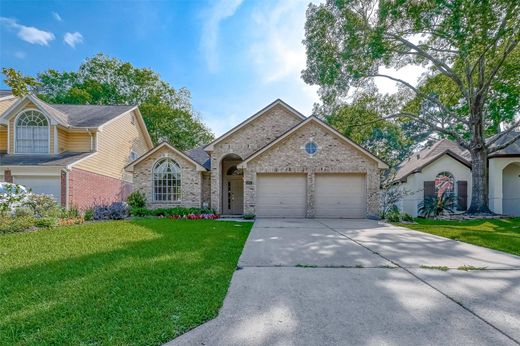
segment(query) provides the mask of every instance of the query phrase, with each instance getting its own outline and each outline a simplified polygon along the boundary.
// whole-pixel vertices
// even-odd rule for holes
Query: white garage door
[[[60,203],[61,195],[61,181],[60,177],[38,177],[18,176],[14,176],[13,180],[14,183],[22,185],[32,190],[33,193],[42,194],[47,194],[52,195],[58,203]]]
[[[259,217],[287,217],[302,218],[306,216],[306,196],[307,174],[258,174],[256,185],[256,215]]]
[[[362,218],[366,217],[366,197],[365,176],[358,174],[316,174],[315,197],[316,218]]]

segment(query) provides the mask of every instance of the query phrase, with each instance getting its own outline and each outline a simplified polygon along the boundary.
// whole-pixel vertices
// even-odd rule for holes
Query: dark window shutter
[[[458,199],[458,206],[459,210],[467,210],[467,198],[468,200],[467,191],[467,181],[457,181],[457,186],[458,196],[457,201]]]
[[[433,181],[424,181],[424,197],[425,199],[431,197],[429,198],[435,197],[435,182]]]

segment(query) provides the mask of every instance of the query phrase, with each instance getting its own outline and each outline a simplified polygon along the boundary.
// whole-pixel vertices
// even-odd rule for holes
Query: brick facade
[[[367,217],[377,217],[379,205],[379,170],[376,162],[358,149],[347,143],[334,133],[315,122],[309,122],[287,137],[248,163],[244,171],[245,186],[244,195],[244,213],[255,214],[256,186],[256,173],[306,173],[308,177],[307,182],[307,217],[314,217],[314,207],[315,173],[360,173],[366,175],[367,203]],[[304,145],[311,139],[319,146],[316,154],[311,156],[304,151]]]
[[[239,156],[244,159],[279,137],[284,133],[302,121],[302,119],[289,111],[284,107],[277,105],[253,121],[215,145],[211,155],[211,207],[221,213],[221,208],[220,203],[222,199],[221,194],[222,189],[221,184],[222,180],[221,169],[221,162],[228,154],[234,154]]]
[[[118,201],[125,201],[127,196],[132,190],[132,184],[128,182],[84,170],[74,168],[68,173],[69,189],[68,193],[69,197],[69,206],[83,210],[97,204],[103,204]]]
[[[156,208],[180,206],[189,207],[201,207],[201,199],[202,173],[197,170],[195,164],[178,155],[168,148],[164,146],[142,161],[137,163],[134,168],[133,178],[134,190],[141,191],[145,194],[147,201],[148,208]],[[179,164],[181,168],[181,197],[179,201],[168,203],[153,202],[153,167],[158,160],[165,157],[169,157]]]
[[[287,107],[277,104],[220,141],[212,145],[209,153],[211,160],[211,172],[198,172],[196,165],[166,147],[154,152],[133,167],[134,189],[145,192],[150,208],[175,206],[198,207],[209,204],[217,213],[222,213],[222,189],[223,161],[226,169],[230,164],[236,164],[249,157],[292,129],[288,136],[245,164],[243,188],[244,213],[255,214],[256,192],[256,173],[302,173],[307,175],[307,217],[315,217],[315,195],[316,173],[362,174],[365,178],[367,203],[366,212],[367,217],[377,217],[379,205],[380,170],[378,161],[315,118],[310,119],[300,127],[295,127],[304,120]],[[166,156],[173,158],[182,167],[182,198],[177,203],[157,204],[152,201],[153,166],[160,158]],[[318,147],[317,153],[311,156],[305,152],[304,146],[311,138]]]

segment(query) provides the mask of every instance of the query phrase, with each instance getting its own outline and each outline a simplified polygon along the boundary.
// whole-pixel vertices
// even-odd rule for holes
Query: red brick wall
[[[98,174],[74,168],[69,173],[69,206],[74,206],[81,210],[86,209],[94,205],[110,203],[116,201],[125,201],[127,196],[132,190],[132,184],[128,182]]]
[[[4,181],[9,183],[13,183],[13,179],[12,177],[11,170],[5,170],[4,173]]]

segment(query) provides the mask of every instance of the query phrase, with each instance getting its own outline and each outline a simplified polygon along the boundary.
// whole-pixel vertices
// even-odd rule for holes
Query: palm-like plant
[[[419,203],[418,211],[420,215],[428,218],[437,216],[443,214],[448,213],[453,214],[456,206],[456,199],[455,195],[449,192],[445,191],[441,194],[433,197],[428,197]]]

